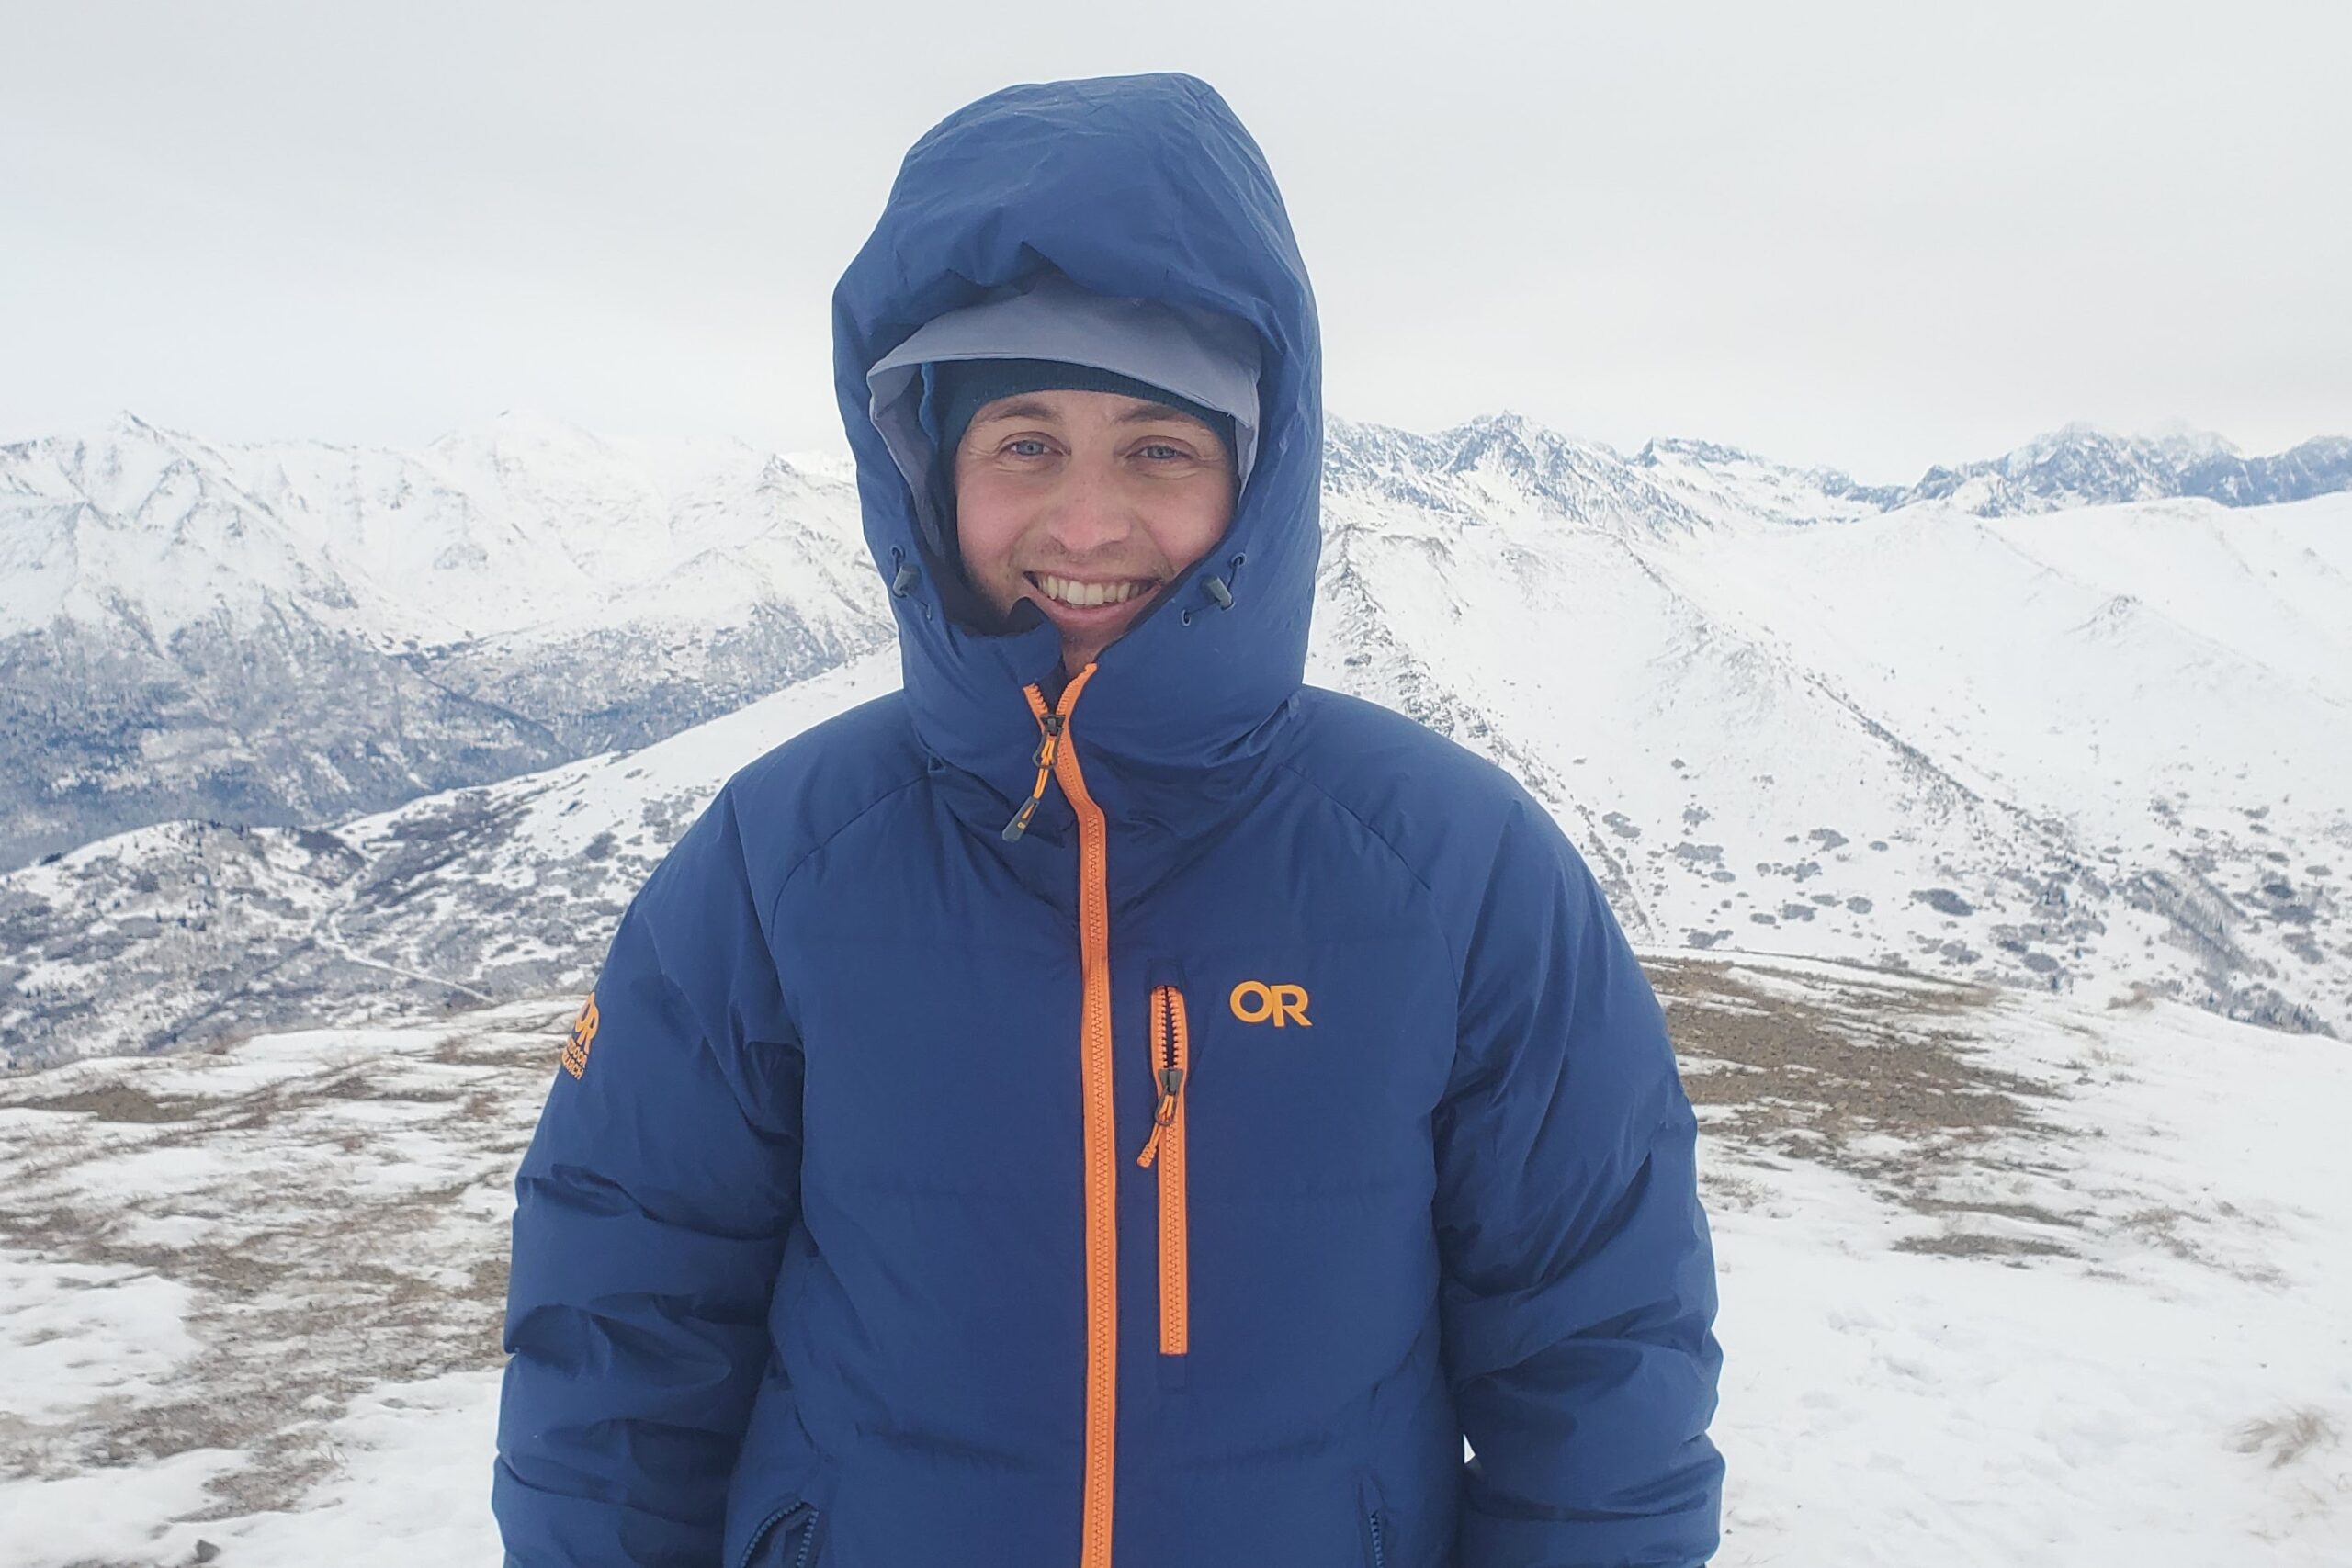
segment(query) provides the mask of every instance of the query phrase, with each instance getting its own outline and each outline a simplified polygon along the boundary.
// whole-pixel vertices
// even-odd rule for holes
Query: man
[[[835,299],[837,379],[874,554],[901,633],[904,690],[805,732],[733,775],[626,910],[520,1172],[495,1505],[511,1562],[885,1568],[1505,1568],[1701,1563],[1716,1546],[1721,1462],[1706,1436],[1718,1370],[1712,1258],[1693,1174],[1693,1126],[1656,1000],[1585,865],[1544,811],[1500,771],[1390,712],[1301,684],[1318,546],[1321,358],[1312,291],[1263,156],[1216,92],[1188,75],[1020,85],[969,105],[919,141]]]

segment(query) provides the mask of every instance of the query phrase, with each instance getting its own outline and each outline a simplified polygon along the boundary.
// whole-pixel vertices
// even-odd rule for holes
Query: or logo
[[[577,1079],[582,1076],[592,1044],[599,1025],[600,1017],[593,989],[574,1022],[562,1052],[562,1066]]]
[[[1270,986],[1255,979],[1239,983],[1231,992],[1229,1001],[1232,1013],[1244,1023],[1272,1022],[1278,1028],[1293,1022],[1302,1027],[1312,1027],[1306,1013],[1309,994],[1300,986],[1286,984]]]

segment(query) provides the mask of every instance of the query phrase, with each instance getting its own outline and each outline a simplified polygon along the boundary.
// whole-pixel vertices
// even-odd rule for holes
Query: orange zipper
[[[1080,834],[1080,928],[1082,988],[1081,1089],[1088,1336],[1080,1568],[1111,1568],[1117,1362],[1117,1162],[1112,1065],[1105,819],[1088,791],[1069,732],[1069,714],[1096,667],[1091,661],[1071,678],[1050,713],[1036,683],[1023,688],[1042,735],[1035,760],[1039,771],[1031,796],[1003,830],[1007,840],[1019,838],[1042,799],[1049,775],[1058,780],[1075,812]]]
[[[1188,1352],[1188,1269],[1183,1098],[1190,1072],[1188,1032],[1182,992],[1173,985],[1160,985],[1151,991],[1151,1062],[1157,1096],[1153,1128],[1136,1163],[1145,1168],[1159,1160],[1160,1266],[1160,1352],[1181,1356]]]

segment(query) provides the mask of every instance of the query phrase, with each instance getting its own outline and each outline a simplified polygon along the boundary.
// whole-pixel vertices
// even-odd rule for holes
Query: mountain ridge
[[[1502,765],[1563,822],[1635,940],[1654,949],[1771,952],[2059,991],[2140,986],[2274,1028],[2352,1030],[2352,900],[2339,891],[2352,829],[2335,781],[2350,759],[2312,739],[2350,734],[2352,496],[2239,510],[2180,498],[1991,520],[1937,502],[1809,524],[1796,481],[1718,453],[1663,450],[1643,473],[1594,473],[1592,446],[1516,449],[1527,427],[1496,423],[1457,438],[1405,443],[1343,428],[1330,487],[1309,678],[1401,711]],[[658,739],[293,826],[176,821],[106,837],[1,877],[0,1059],[22,1065],[92,1051],[156,1051],[360,1010],[436,1010],[583,985],[627,897],[723,778],[801,727],[896,682],[894,650],[884,642]],[[614,633],[613,659],[644,656],[660,626]],[[1685,498],[1662,528],[1648,488]]]

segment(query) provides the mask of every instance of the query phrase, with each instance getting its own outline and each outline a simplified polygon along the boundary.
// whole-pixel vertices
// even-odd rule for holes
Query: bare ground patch
[[[0,1416],[0,1473],[59,1478],[207,1448],[243,1451],[247,1462],[213,1483],[212,1518],[290,1506],[340,1463],[326,1428],[356,1394],[379,1382],[497,1365],[507,1262],[506,1187],[538,1111],[567,1010],[539,1032],[485,1031],[436,1051],[417,1048],[287,1081],[213,1094],[186,1091],[206,1076],[201,1060],[122,1064],[122,1079],[39,1097],[28,1080],[0,1086],[0,1103],[54,1113],[57,1126],[14,1134],[0,1149],[0,1175],[12,1199],[0,1212],[0,1246],[40,1260],[130,1268],[190,1289],[183,1324],[198,1349],[155,1387],[93,1401],[61,1421]],[[117,1186],[119,1170],[185,1153],[197,1175],[163,1191]],[[178,1093],[152,1090],[137,1079],[166,1072]],[[397,1137],[399,1159],[378,1156]]]
[[[20,1108],[58,1113],[86,1115],[100,1121],[147,1124],[187,1121],[214,1103],[201,1097],[159,1098],[133,1085],[113,1083],[96,1085],[61,1095],[43,1098],[30,1098],[16,1101]]]
[[[2337,1446],[2342,1437],[2334,1421],[2323,1411],[2304,1406],[2243,1424],[2234,1433],[2232,1446],[2241,1454],[2267,1455],[2268,1467],[2278,1469],[2290,1465],[2317,1450]]]
[[[1730,962],[1653,958],[1645,964],[1668,1010],[1669,1028],[1693,1105],[1713,1108],[1709,1131],[1770,1157],[1819,1163],[1857,1176],[1908,1209],[1946,1221],[1941,1234],[1908,1237],[1896,1244],[1902,1250],[1975,1257],[2070,1255],[2083,1215],[2004,1194],[2036,1168],[2021,1152],[2036,1138],[2060,1135],[2043,1114],[2061,1096],[2049,1084],[1994,1066],[1984,1047],[1971,1042],[1994,993],[1966,984],[1855,976],[1786,986],[1751,979]]]

